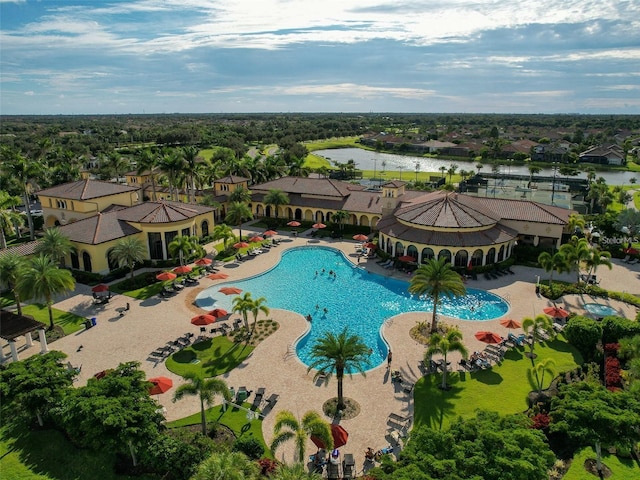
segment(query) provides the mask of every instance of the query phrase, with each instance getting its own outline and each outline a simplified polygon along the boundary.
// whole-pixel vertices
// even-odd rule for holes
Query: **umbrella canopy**
[[[417,260],[413,257],[408,255],[406,255],[398,257],[398,260],[402,262],[414,262]]]
[[[492,344],[496,344],[502,342],[502,337],[499,335],[492,332],[486,331],[480,331],[475,334],[475,336],[477,339],[485,343]]]
[[[100,284],[95,286],[91,289],[93,293],[94,292],[98,293],[101,292],[105,292],[109,290],[109,286],[105,284]]]
[[[103,378],[106,376],[108,372],[105,370],[98,372],[95,375],[94,373],[94,378],[98,379],[98,380]]]
[[[543,309],[543,312],[549,316],[550,316],[554,318],[565,318],[569,316],[569,312],[559,307],[555,306],[551,307],[547,307]]]
[[[254,236],[249,239],[249,241],[253,243],[260,242],[264,241],[264,238],[260,236]]]
[[[179,266],[175,268],[174,267],[173,272],[179,275],[185,274],[190,272],[192,271],[192,267],[190,266]]]
[[[173,280],[177,278],[177,276],[175,273],[167,272],[163,272],[157,275],[156,274],[156,279],[160,281],[166,281]]]
[[[219,279],[225,279],[229,277],[229,275],[225,273],[221,272],[217,272],[207,275],[207,278],[214,280]]]
[[[161,376],[157,377],[148,379],[149,382],[153,384],[149,391],[150,395],[156,395],[164,393],[168,391],[173,385],[172,379],[165,377]]]
[[[241,294],[242,290],[236,287],[224,287],[218,290],[220,292],[226,295],[236,295]]]
[[[376,244],[372,242],[367,242],[369,243],[364,244],[364,248],[369,249],[376,249],[377,247],[377,245]]]
[[[521,323],[515,320],[511,319],[507,319],[500,321],[500,324],[505,327],[509,329],[512,329],[521,328]]]
[[[628,248],[624,250],[624,253],[631,255],[638,255],[638,253],[640,253],[637,249],[633,248]]]
[[[273,236],[278,234],[278,232],[273,230],[266,230],[263,235],[266,236]]]
[[[220,319],[221,318],[229,315],[227,311],[223,309],[219,308],[217,308],[208,312],[207,315],[209,315],[215,317],[216,319]]]
[[[233,247],[237,249],[245,248],[249,247],[249,244],[246,242],[239,242],[233,245]]]
[[[298,227],[302,224],[299,222],[294,220],[289,222],[288,221],[287,225],[293,227]]]
[[[348,432],[341,426],[337,424],[331,424],[331,431],[333,439],[334,445],[334,449],[336,449],[345,445],[346,445],[348,438]],[[322,440],[314,435],[311,435],[310,440],[319,448],[326,449],[326,446]]]
[[[313,228],[320,229],[326,228],[326,225],[322,223],[316,223],[312,225]]]
[[[214,316],[206,314],[202,314],[204,315],[199,315],[191,319],[191,323],[194,325],[203,326],[211,324],[215,322],[217,320]]]
[[[212,260],[207,258],[202,258],[195,261],[195,263],[196,265],[201,266],[211,265],[212,264]]]
[[[363,242],[367,240],[369,238],[365,235],[363,234],[357,234],[352,237],[352,238],[357,241]]]

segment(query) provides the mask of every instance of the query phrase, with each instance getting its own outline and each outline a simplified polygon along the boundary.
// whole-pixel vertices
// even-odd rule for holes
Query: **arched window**
[[[407,249],[406,255],[413,257],[415,260],[416,262],[418,258],[418,253],[417,249],[414,245],[410,245]]]
[[[207,220],[204,220],[201,224],[201,226],[202,236],[205,237],[209,235],[209,224]]]
[[[495,264],[495,252],[496,254],[495,248],[492,247],[487,253],[487,257],[486,264]]]
[[[456,253],[455,260],[455,266],[460,267],[467,267],[468,265],[468,252],[465,250],[461,250]]]
[[[483,253],[481,249],[478,249],[473,252],[472,259],[472,266],[481,266],[483,261]]]
[[[427,247],[422,250],[422,254],[421,263],[426,263],[430,260],[434,258],[435,256],[433,249]]]
[[[71,264],[73,269],[79,270],[80,268],[79,258],[77,252],[74,250],[72,250],[70,254],[71,258]]]
[[[445,259],[445,263],[451,263],[452,254],[451,253],[448,249],[442,249],[438,254],[438,260]]]
[[[505,247],[506,246],[502,245],[499,250],[498,255],[498,262],[500,262],[504,260],[504,257]]]
[[[395,247],[395,256],[400,256],[404,255],[404,247],[402,243],[400,242],[396,242]]]
[[[83,270],[88,272],[92,272],[92,268],[91,257],[89,253],[85,251],[82,254],[83,266]]]
[[[106,259],[107,257],[108,266],[110,271],[113,270],[117,269],[119,266],[117,259],[113,258],[112,254],[110,253],[114,250],[110,248],[107,252]]]

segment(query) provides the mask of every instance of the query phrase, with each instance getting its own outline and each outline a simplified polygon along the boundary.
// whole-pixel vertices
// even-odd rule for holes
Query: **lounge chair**
[[[355,461],[352,454],[348,453],[344,455],[343,466],[343,480],[350,480],[354,478]]]
[[[327,465],[327,479],[330,480],[337,480],[341,479],[340,472],[339,464],[335,463],[333,463],[330,461]]]
[[[621,260],[625,263],[628,263],[630,259],[631,258],[629,254],[628,254]]]
[[[634,258],[634,259],[629,261],[628,263],[631,265],[637,264],[640,260],[639,258]]]

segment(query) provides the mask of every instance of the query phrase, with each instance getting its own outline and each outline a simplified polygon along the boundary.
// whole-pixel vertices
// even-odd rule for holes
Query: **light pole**
[[[416,185],[418,181],[418,174],[420,167],[420,163],[417,161],[416,160],[415,167],[415,181]]]
[[[552,190],[551,203],[552,206],[554,206],[555,189],[556,185],[557,162],[553,162],[552,170],[553,170]]]
[[[404,167],[402,164],[398,166],[400,173],[400,181],[402,181],[402,171],[404,168]]]
[[[377,166],[377,158],[374,158],[374,169],[373,182],[375,185],[375,181]]]

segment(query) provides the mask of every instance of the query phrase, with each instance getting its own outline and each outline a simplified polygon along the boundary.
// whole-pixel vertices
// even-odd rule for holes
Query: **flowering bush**
[[[550,418],[548,414],[542,413],[538,413],[531,418],[533,423],[532,424],[532,428],[540,430],[544,429],[548,427],[550,423]]]
[[[278,466],[278,462],[274,460],[267,458],[263,458],[257,461],[260,468],[262,475],[268,476],[275,471]]]

